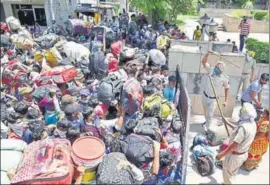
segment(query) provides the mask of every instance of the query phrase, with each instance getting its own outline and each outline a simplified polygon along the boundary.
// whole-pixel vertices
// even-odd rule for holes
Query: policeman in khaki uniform
[[[243,163],[247,160],[248,156],[248,152],[251,145],[255,137],[256,133],[256,123],[254,120],[257,116],[256,110],[252,104],[246,102],[241,109],[239,114],[240,120],[236,123],[232,123],[224,119],[222,121],[230,127],[234,129],[230,137],[229,146],[224,150],[219,153],[216,157],[217,160],[220,160],[224,158],[223,165],[223,184],[235,184],[235,178],[239,170]]]
[[[238,87],[238,91],[237,91],[238,93],[242,84],[242,93],[244,93],[248,87],[251,82],[253,81],[255,74],[256,64],[256,60],[254,58],[255,54],[256,53],[252,51],[248,51],[246,55],[245,65],[244,66],[241,78],[240,83]],[[236,97],[239,98],[239,95]]]
[[[225,100],[223,104],[224,109],[227,105],[229,92],[230,85],[229,84],[229,78],[223,73],[226,66],[224,62],[220,61],[218,61],[215,67],[211,67],[207,60],[210,52],[211,53],[213,52],[208,51],[204,57],[202,61],[203,68],[204,67],[207,71],[208,75],[211,75],[212,80],[216,91],[218,97],[224,87],[225,91]],[[206,132],[207,132],[212,123],[213,116],[217,105],[216,98],[209,77],[207,76],[205,80],[203,85],[204,89],[203,88],[202,103],[205,117],[206,121],[203,125],[204,128]]]

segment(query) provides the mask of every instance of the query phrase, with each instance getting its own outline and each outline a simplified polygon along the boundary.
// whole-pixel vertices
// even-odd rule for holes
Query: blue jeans
[[[243,47],[244,49],[245,40],[247,36],[245,35],[241,35],[240,33],[240,44],[239,49],[242,53]]]

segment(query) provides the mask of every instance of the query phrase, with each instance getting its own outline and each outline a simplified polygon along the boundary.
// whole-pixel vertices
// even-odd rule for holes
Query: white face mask
[[[248,55],[246,57],[248,61],[250,61],[254,58]]]
[[[61,131],[57,129],[58,135],[59,133],[60,138],[65,138],[66,136],[67,131]]]

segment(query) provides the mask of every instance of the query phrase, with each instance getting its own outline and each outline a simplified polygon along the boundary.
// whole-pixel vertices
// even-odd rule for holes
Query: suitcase
[[[18,169],[16,174],[12,180],[11,179],[11,184],[71,184],[74,172],[74,169],[72,163],[71,157],[70,155],[71,145],[69,141],[65,139],[49,139],[45,140],[42,140],[34,142],[27,146],[24,153],[23,161]]]
[[[45,72],[41,74],[41,77],[48,76],[46,77],[51,77],[55,84],[61,84],[66,83],[74,79],[77,75],[77,71],[75,67],[71,65],[66,65],[68,66],[59,66],[52,68],[52,70]]]
[[[214,125],[209,128],[207,134],[207,138],[209,141],[210,145],[215,146],[222,144],[224,140],[228,137],[228,135],[226,131],[226,129],[224,125],[224,124],[220,125]],[[229,131],[230,133],[230,130]]]

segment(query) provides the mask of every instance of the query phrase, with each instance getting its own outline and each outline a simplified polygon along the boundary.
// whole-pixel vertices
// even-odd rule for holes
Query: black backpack
[[[209,155],[202,155],[201,157],[200,155],[196,161],[196,163],[197,169],[201,176],[207,176],[212,175],[215,171],[215,166],[214,159]]]
[[[153,142],[151,138],[147,136],[143,136],[135,134],[132,134],[126,137],[124,146],[122,146],[122,151],[126,156],[129,161],[138,167],[142,167],[144,163],[149,163],[153,161],[154,155]]]
[[[157,131],[159,128],[159,123],[157,118],[153,117],[146,117],[148,118],[143,118],[141,121],[140,119],[136,127],[135,132],[138,134],[148,136],[152,139],[157,141],[159,142],[161,141],[161,137],[157,132]]]
[[[137,183],[135,182],[133,174],[130,168],[122,169],[118,169],[116,168],[119,162],[117,159],[117,158],[122,160],[127,161],[127,160],[124,154],[116,152],[114,154],[114,152],[104,156],[103,160],[99,165],[97,170],[96,179],[97,184],[133,184]]]
[[[106,73],[107,69],[108,71],[108,66],[109,65],[105,64],[105,56],[103,52],[101,51],[97,51],[95,52],[94,52],[90,58],[89,66],[89,70],[91,74],[91,76],[96,77],[99,79],[103,77]]]
[[[99,85],[97,93],[98,100],[106,104],[110,104],[112,100],[117,99],[119,99],[120,95],[123,86],[123,82],[120,78],[119,80],[115,75],[110,75],[104,78],[103,78]]]

